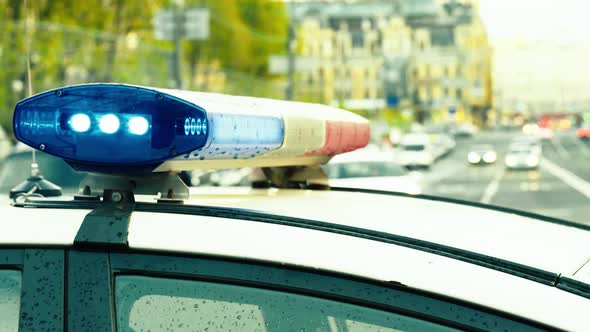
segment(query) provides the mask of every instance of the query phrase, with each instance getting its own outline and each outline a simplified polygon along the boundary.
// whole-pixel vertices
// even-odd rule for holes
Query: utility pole
[[[294,89],[295,81],[294,83],[295,65],[295,47],[296,49],[294,14],[295,16],[294,8],[294,4],[292,0],[289,4],[289,13],[288,36],[287,46],[288,58],[288,71],[287,69],[288,83],[285,92],[285,100],[294,100]]]
[[[183,5],[184,0],[175,0],[174,2],[173,15],[174,19],[173,44],[173,50],[170,56],[171,78],[174,88],[182,89],[182,74],[181,67],[182,45],[182,40],[184,32],[184,21],[185,19],[183,11],[184,3]]]
[[[209,11],[206,7],[185,8],[184,4],[184,0],[173,0],[173,8],[161,10],[157,12],[153,19],[154,32],[156,39],[170,41],[173,45],[173,49],[169,56],[169,74],[171,85],[175,88],[179,89],[183,88],[182,75],[182,43],[184,39],[191,40],[208,40],[210,31],[209,28]]]

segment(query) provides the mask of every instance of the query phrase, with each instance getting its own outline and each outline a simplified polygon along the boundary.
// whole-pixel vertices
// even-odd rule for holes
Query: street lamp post
[[[173,50],[171,54],[170,61],[171,71],[172,80],[175,88],[182,89],[181,59],[184,16],[183,12],[184,4],[184,0],[175,0],[174,2],[173,15],[174,19],[173,36]]]
[[[185,8],[184,4],[184,0],[175,0],[172,9],[167,9],[157,12],[153,21],[156,39],[171,41],[173,44],[173,50],[170,54],[169,62],[170,64],[170,76],[173,87],[178,88],[182,88],[182,71],[181,67],[182,51],[182,43],[183,39],[194,40],[206,40],[209,36],[209,10],[205,8]]]
[[[289,9],[288,38],[287,42],[288,62],[287,75],[288,81],[287,86],[285,90],[285,98],[288,100],[294,100],[295,81],[294,77],[295,71],[295,50],[296,46],[295,31],[295,20],[294,3],[292,0],[289,4]]]

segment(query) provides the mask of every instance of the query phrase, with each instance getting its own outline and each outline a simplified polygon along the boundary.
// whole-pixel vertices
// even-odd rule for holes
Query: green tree
[[[224,68],[232,72],[239,72],[257,77],[263,77],[267,76],[268,57],[272,54],[284,53],[287,36],[287,20],[285,4],[279,1],[267,0],[230,0],[224,1],[209,0],[205,1],[192,1],[186,5],[191,6],[204,6],[210,9],[210,38],[205,41],[191,41],[186,44],[185,55],[189,63],[189,75],[194,78],[199,62],[205,59],[212,59],[219,60]]]
[[[152,82],[161,85],[165,78],[165,71],[145,68],[165,67],[169,46],[154,40],[151,24],[151,18],[154,12],[163,6],[164,0],[139,1],[105,0],[87,0],[83,1],[71,0],[42,0],[28,1],[26,11],[29,22],[29,31],[25,34],[25,9],[23,0],[0,0],[0,64],[3,69],[0,73],[0,82],[4,83],[0,89],[0,125],[10,130],[12,110],[16,102],[27,95],[26,87],[19,91],[13,89],[13,82],[21,82],[26,86],[27,78],[26,61],[27,57],[25,37],[30,36],[31,67],[34,93],[61,85],[89,81],[120,81],[138,83]],[[141,44],[134,50],[129,50],[125,45],[126,36],[132,32],[141,38]]]

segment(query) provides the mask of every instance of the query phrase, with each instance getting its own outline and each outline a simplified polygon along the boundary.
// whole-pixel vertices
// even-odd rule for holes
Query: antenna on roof
[[[12,198],[19,196],[39,195],[44,197],[55,196],[61,196],[62,194],[61,188],[47,180],[41,175],[37,161],[36,154],[36,150],[32,148],[31,174],[27,179],[10,190],[9,197]],[[24,33],[26,53],[26,66],[27,74],[28,96],[29,97],[33,95],[32,83],[31,66],[30,61],[31,57],[30,46],[31,40],[29,30],[29,22],[27,0],[23,0],[24,20]]]

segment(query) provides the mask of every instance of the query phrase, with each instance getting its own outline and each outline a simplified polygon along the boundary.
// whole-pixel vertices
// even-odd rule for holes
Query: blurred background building
[[[30,59],[34,92],[74,83],[109,81],[274,98],[283,98],[336,105],[364,115],[383,127],[404,127],[415,121],[428,124],[449,121],[485,123],[492,103],[492,53],[484,27],[479,17],[477,0],[372,0],[343,2],[251,0],[227,1],[205,0],[156,0],[150,1],[93,0],[84,2],[31,2],[26,15],[21,1],[0,2],[0,74],[0,101],[1,125],[10,130],[12,107],[27,94],[26,62]],[[207,15],[206,21],[201,14],[204,10]]]
[[[492,100],[492,53],[484,27],[479,17],[477,1],[398,0],[348,3],[318,2],[299,2],[290,7],[291,15],[297,26],[297,49],[295,71],[296,98],[332,104],[360,112],[370,117],[398,118],[409,111],[415,120],[424,123],[447,121],[473,121],[480,124],[485,123]]]

